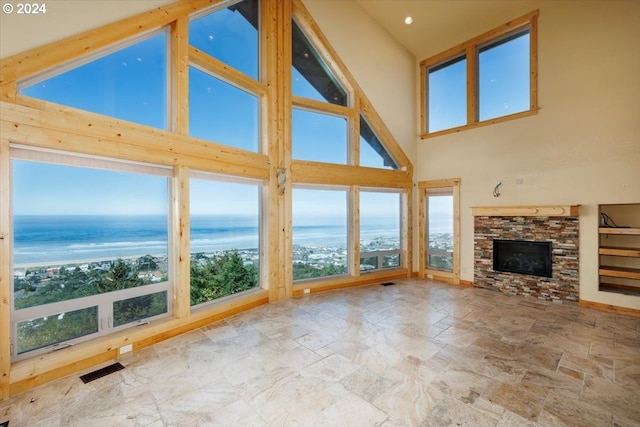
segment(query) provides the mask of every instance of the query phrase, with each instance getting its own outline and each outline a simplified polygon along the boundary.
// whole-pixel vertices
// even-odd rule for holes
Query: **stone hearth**
[[[474,286],[498,291],[510,295],[532,296],[538,299],[557,302],[570,301],[576,302],[579,298],[579,254],[578,249],[579,225],[578,216],[486,216],[474,216]],[[552,245],[552,277],[548,278],[525,274],[493,271],[493,239],[537,241],[550,241]]]

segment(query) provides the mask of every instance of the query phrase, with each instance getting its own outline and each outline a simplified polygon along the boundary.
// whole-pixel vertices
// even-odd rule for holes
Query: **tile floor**
[[[291,299],[263,306],[174,338],[120,359],[126,369],[84,385],[76,375],[50,383],[0,403],[0,423],[10,419],[10,427],[25,426],[360,426],[503,426],[604,426],[628,427],[640,425],[640,319],[519,297],[509,297],[487,290],[459,287],[418,280],[400,280],[393,286],[373,285]]]

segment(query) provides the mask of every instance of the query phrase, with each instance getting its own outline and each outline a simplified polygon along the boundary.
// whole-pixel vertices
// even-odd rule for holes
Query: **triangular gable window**
[[[256,80],[259,80],[259,0],[246,0],[206,15],[190,22],[189,29],[189,41],[190,45],[227,64]]]
[[[167,33],[163,31],[131,45],[59,74],[34,83],[28,81],[19,93],[35,98],[162,129],[167,129]]]
[[[296,23],[292,20],[292,90],[294,95],[343,106],[347,106],[348,100],[347,93],[341,86],[321,58],[313,46]]]
[[[398,166],[394,159],[388,152],[381,141],[362,115],[360,117],[360,165],[369,167],[386,168],[397,170]]]

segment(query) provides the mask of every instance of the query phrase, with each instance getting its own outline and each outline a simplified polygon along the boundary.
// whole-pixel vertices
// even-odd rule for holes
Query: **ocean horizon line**
[[[79,260],[100,260],[142,256],[146,254],[167,254],[171,235],[165,215],[27,215],[14,217],[13,242],[13,261],[15,266],[38,265],[63,262],[75,263]],[[193,253],[206,253],[234,249],[242,250],[259,248],[261,228],[255,216],[236,217],[225,215],[193,216],[190,228],[190,245]],[[293,223],[293,244],[309,247],[341,246],[347,248],[348,227],[346,223]],[[401,240],[399,223],[395,221],[371,221],[365,224],[361,223],[360,238],[361,245],[367,245],[379,238]],[[447,226],[440,231],[448,232]]]

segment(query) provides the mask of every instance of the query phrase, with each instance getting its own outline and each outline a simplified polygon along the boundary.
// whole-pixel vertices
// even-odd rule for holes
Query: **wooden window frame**
[[[291,280],[294,285],[304,285],[309,283],[330,281],[336,279],[342,279],[351,277],[354,273],[354,253],[353,249],[356,244],[355,239],[360,237],[354,234],[355,227],[353,225],[355,214],[353,207],[354,203],[354,196],[352,190],[352,186],[338,185],[304,184],[295,183],[292,185],[291,220],[291,258],[289,259],[292,273]],[[293,227],[293,205],[294,207],[293,192],[296,190],[329,191],[344,192],[345,197],[346,219],[346,242],[347,257],[346,272],[342,274],[301,279],[293,279],[293,240],[294,236]],[[359,213],[358,215],[358,225],[359,223]]]
[[[357,257],[352,263],[354,270],[354,274],[360,275],[369,275],[377,272],[381,272],[403,268],[407,264],[403,258],[407,254],[403,249],[407,239],[403,238],[403,225],[404,211],[403,190],[371,187],[358,187],[358,199],[356,208],[358,213],[357,218],[357,241],[354,237],[354,255],[357,251]],[[383,262],[378,260],[379,267],[371,271],[364,271],[360,270],[360,262],[363,255],[360,244],[361,224],[361,211],[360,198],[362,193],[380,193],[393,194],[398,196],[399,215],[398,214],[399,235],[399,248],[396,250],[371,251],[367,253],[373,256],[382,257],[388,255],[398,254],[399,258],[399,265],[385,268],[379,265]],[[356,268],[358,273],[355,273]]]
[[[418,183],[419,195],[419,217],[418,224],[419,246],[419,277],[423,279],[432,279],[454,284],[460,284],[460,190],[461,178],[451,178],[431,181],[422,181]],[[428,195],[453,195],[453,268],[451,272],[432,269],[427,268],[426,262],[428,255],[428,247],[426,242],[428,230],[428,214],[426,206]]]
[[[537,114],[538,110],[537,87],[537,18],[540,12],[536,10],[525,15],[508,22],[485,33],[435,55],[420,62],[420,120],[421,124],[420,137],[424,139],[503,122]],[[482,121],[479,120],[479,98],[478,65],[479,51],[482,47],[524,30],[529,28],[530,36],[529,52],[530,58],[530,77],[529,81],[530,105],[528,110],[502,116]],[[433,132],[429,132],[428,123],[429,110],[428,99],[428,75],[429,69],[464,55],[467,60],[466,80],[467,88],[467,124]]]
[[[188,174],[188,184],[184,190],[188,192],[189,206],[189,228],[182,231],[183,234],[189,242],[189,260],[191,260],[191,234],[190,230],[191,216],[191,205],[192,191],[191,180],[195,179],[217,183],[230,183],[247,185],[256,187],[258,199],[258,236],[259,272],[257,285],[253,288],[237,293],[217,298],[194,305],[189,304],[189,308],[190,312],[195,313],[214,307],[223,305],[230,300],[252,292],[256,290],[268,290],[267,283],[268,278],[266,272],[268,271],[267,258],[265,255],[265,245],[268,243],[265,235],[265,231],[268,226],[267,219],[268,213],[265,200],[266,199],[265,190],[267,184],[265,180],[214,173],[191,169]],[[190,268],[185,270],[181,278],[184,282],[189,283],[189,295],[190,297],[191,283]]]
[[[80,167],[92,170],[101,171],[132,173],[149,176],[165,177],[168,181],[167,204],[167,256],[169,260],[168,279],[163,282],[80,297],[18,309],[15,308],[13,285],[10,291],[11,311],[11,361],[15,362],[44,355],[69,346],[107,336],[132,327],[173,316],[173,305],[171,304],[178,279],[178,272],[172,260],[177,257],[175,241],[176,233],[171,201],[174,196],[173,171],[169,167],[147,163],[122,160],[105,157],[80,154],[56,150],[40,149],[26,145],[12,144],[9,148],[10,161],[14,160],[71,167]],[[96,332],[60,341],[19,353],[17,333],[19,324],[30,320],[72,311],[88,309],[94,306],[98,307],[98,322],[100,326]],[[159,293],[166,292],[167,312],[116,326],[111,324],[113,315],[115,302],[132,298]],[[13,236],[14,212],[10,210],[10,229]],[[10,269],[12,277],[15,266],[13,258],[11,257]],[[13,254],[13,242],[10,242],[11,253]],[[12,170],[10,182],[13,183]],[[56,261],[44,261],[52,264]]]
[[[44,71],[16,81],[16,98],[26,100],[25,105],[40,105],[48,103],[79,111],[96,114],[114,119],[135,123],[142,126],[152,127],[151,125],[135,122],[129,119],[120,118],[113,115],[88,110],[78,107],[34,97],[21,93],[22,90],[45,82],[50,79],[62,76],[67,73],[85,66],[128,48],[150,40],[159,35],[165,34],[165,45],[163,51],[165,63],[165,78],[164,87],[165,95],[164,118],[165,126],[154,128],[165,131],[173,131],[174,113],[171,106],[173,101],[171,80],[173,74],[172,69],[172,53],[171,49],[172,39],[172,31],[170,26],[163,26],[153,30],[132,36],[126,39],[118,41],[111,45],[50,68]]]

